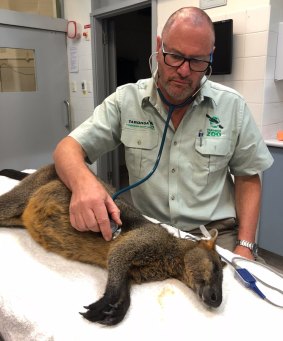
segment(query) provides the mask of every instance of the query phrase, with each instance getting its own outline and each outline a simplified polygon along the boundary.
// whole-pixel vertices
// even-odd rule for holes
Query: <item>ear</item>
[[[161,36],[157,36],[156,53],[157,52],[158,53],[160,48],[161,48],[162,43],[162,39]]]
[[[227,266],[227,263],[221,260],[222,267],[225,268],[223,267]]]
[[[211,236],[211,239],[213,239],[215,243],[218,236],[218,230],[214,228],[213,230],[212,228],[210,232],[209,232]]]
[[[203,245],[206,249],[211,250],[215,248],[216,241],[218,236],[218,230],[214,229],[213,229],[209,232],[212,238],[205,240],[200,240],[200,245]]]

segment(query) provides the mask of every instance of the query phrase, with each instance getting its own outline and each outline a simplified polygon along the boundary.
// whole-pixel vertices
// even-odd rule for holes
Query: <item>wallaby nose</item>
[[[204,303],[211,307],[215,308],[219,307],[222,302],[222,292],[216,289],[208,288],[210,287],[205,287],[202,294],[202,299]]]

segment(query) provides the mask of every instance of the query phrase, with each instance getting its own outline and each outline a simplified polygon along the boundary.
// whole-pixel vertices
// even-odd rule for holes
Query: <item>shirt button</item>
[[[173,195],[171,195],[171,200],[175,200],[175,196]]]
[[[170,171],[173,173],[175,173],[175,169],[174,168]]]
[[[142,143],[141,140],[138,140],[137,143],[139,145],[143,144]]]

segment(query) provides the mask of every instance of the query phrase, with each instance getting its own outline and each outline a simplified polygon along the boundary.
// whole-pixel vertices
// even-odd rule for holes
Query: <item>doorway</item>
[[[114,92],[117,86],[136,81],[143,78],[147,78],[151,77],[149,65],[149,57],[155,49],[156,23],[156,1],[150,3],[146,0],[146,4],[142,7],[127,9],[124,13],[120,8],[119,13],[105,13],[105,18],[94,18],[94,24],[96,28],[94,35],[94,40],[96,44],[94,51],[94,65],[95,63],[94,84],[98,84],[96,95],[97,105],[101,103],[105,97]],[[118,149],[101,157],[97,162],[97,175],[107,182],[118,188],[125,187],[128,183],[128,174],[125,163],[123,146],[120,146]],[[97,46],[98,42],[102,42],[102,50]]]
[[[139,79],[148,78],[151,76],[148,61],[151,54],[151,7],[146,8],[116,16],[111,19],[115,30],[116,62],[116,85],[119,86],[128,83],[136,83]],[[128,185],[128,172],[126,166],[125,159],[124,146],[120,145],[117,151],[112,152],[110,156],[111,157],[112,169],[110,172],[110,180],[113,186],[117,188],[122,188]]]

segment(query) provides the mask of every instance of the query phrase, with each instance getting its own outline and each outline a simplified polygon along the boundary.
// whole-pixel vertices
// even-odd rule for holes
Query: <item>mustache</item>
[[[193,83],[193,82],[190,78],[186,77],[178,76],[180,77],[170,77],[169,76],[168,81],[174,81],[178,82],[178,81],[186,83],[191,86]]]

